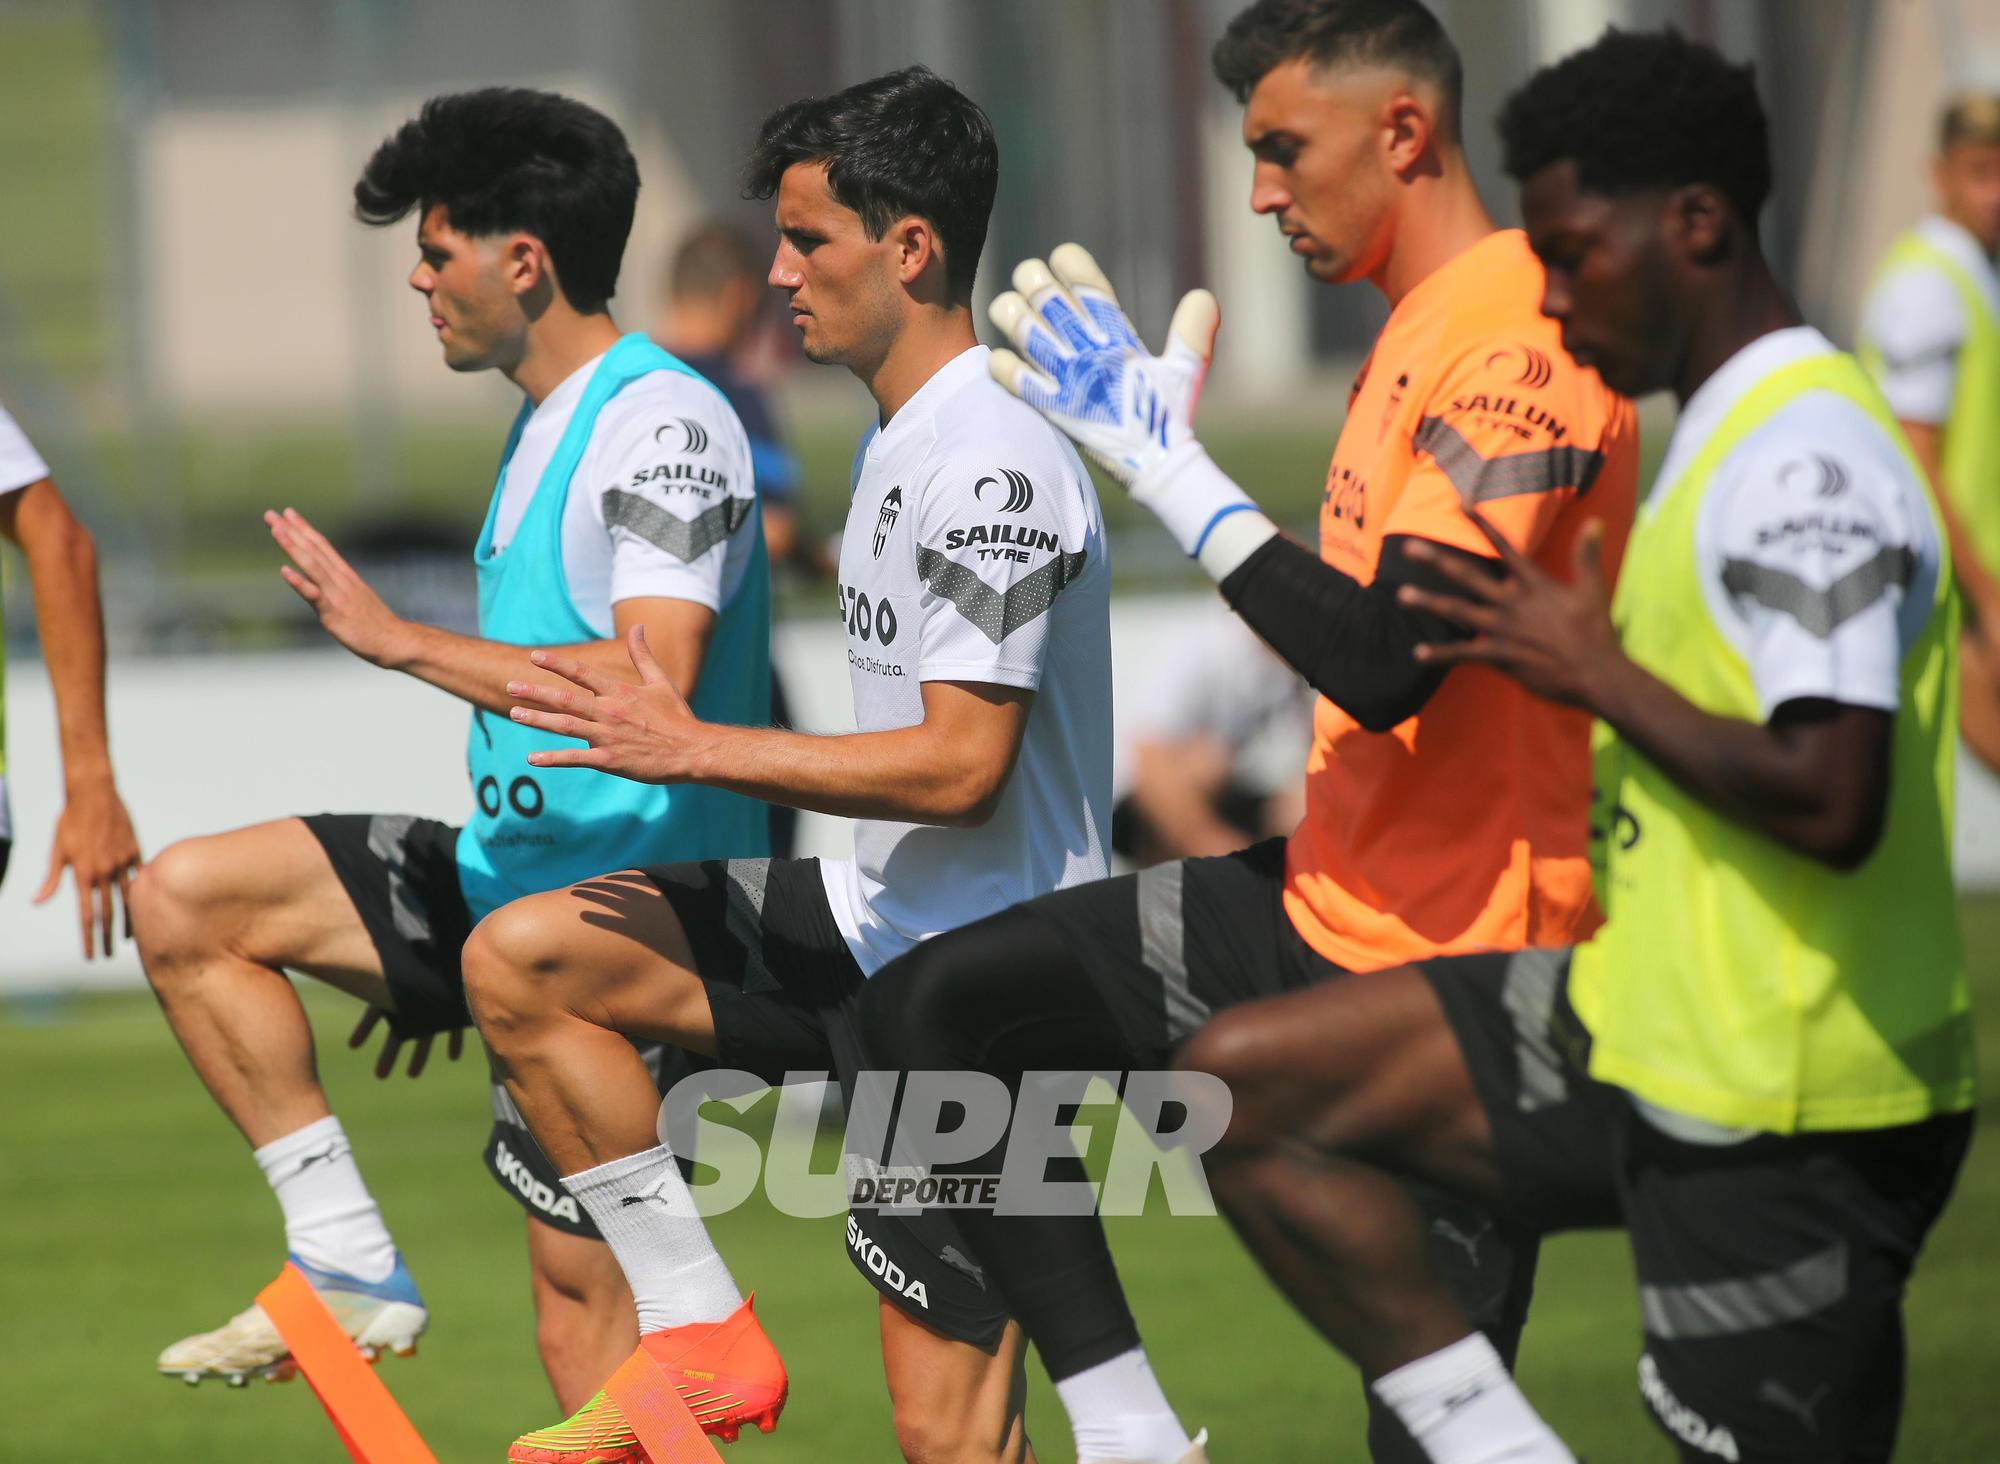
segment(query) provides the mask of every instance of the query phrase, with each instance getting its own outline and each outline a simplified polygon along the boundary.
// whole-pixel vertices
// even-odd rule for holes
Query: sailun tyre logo
[[[1549,386],[1553,378],[1553,367],[1549,357],[1541,350],[1531,347],[1509,347],[1492,353],[1487,359],[1487,370],[1494,370],[1500,362],[1518,357],[1522,361],[1521,370],[1514,380],[1534,391]]]
[[[659,443],[668,432],[678,430],[685,436],[685,450],[692,454],[698,454],[706,451],[709,445],[708,431],[699,423],[689,418],[679,418],[656,429],[655,441]]]
[[[1804,458],[1789,461],[1778,470],[1778,481],[1781,487],[1810,484],[1809,490],[1815,498],[1825,500],[1843,496],[1850,485],[1849,473],[1841,463],[1825,455],[1812,454]]]
[[[983,490],[987,485],[1004,486],[1007,494],[997,507],[1000,512],[1021,513],[1033,504],[1035,494],[1031,481],[1024,473],[1010,469],[1001,469],[998,476],[981,477],[974,485],[975,497],[983,502]]]

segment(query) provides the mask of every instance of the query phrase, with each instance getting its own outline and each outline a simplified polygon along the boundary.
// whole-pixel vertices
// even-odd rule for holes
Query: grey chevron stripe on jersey
[[[1747,560],[1729,559],[1723,566],[1723,585],[1732,595],[1747,595],[1765,607],[1792,616],[1807,632],[1824,639],[1846,621],[1873,605],[1893,588],[1907,588],[1916,571],[1916,556],[1907,546],[1885,546],[1866,562],[1847,572],[1824,589],[1816,589],[1793,573]]]
[[[1439,417],[1425,417],[1411,438],[1415,450],[1429,452],[1468,505],[1491,500],[1572,487],[1581,495],[1588,492],[1605,461],[1604,454],[1571,446],[1558,446],[1538,451],[1485,457],[1452,426]]]
[[[920,547],[917,556],[917,573],[933,592],[952,603],[962,616],[996,645],[1021,626],[1044,614],[1064,588],[1080,574],[1086,559],[1085,552],[1061,553],[1002,592],[987,585],[971,568],[955,562],[934,548]]]
[[[740,527],[751,512],[752,500],[732,495],[690,519],[681,519],[643,496],[614,488],[605,493],[603,502],[606,527],[611,530],[625,530],[685,562],[691,562],[724,541]]]

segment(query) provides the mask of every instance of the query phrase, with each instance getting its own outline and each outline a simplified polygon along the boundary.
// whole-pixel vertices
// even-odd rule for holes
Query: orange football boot
[[[774,1430],[788,1396],[788,1379],[780,1355],[754,1317],[754,1293],[730,1317],[719,1323],[696,1323],[644,1334],[638,1348],[666,1385],[671,1387],[703,1432],[732,1443],[746,1423],[753,1423],[765,1434]],[[646,1464],[647,1457],[624,1411],[606,1389],[563,1423],[524,1435],[508,1449],[511,1464]]]

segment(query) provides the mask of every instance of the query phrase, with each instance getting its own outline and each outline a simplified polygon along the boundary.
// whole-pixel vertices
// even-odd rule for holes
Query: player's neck
[[[1673,389],[1679,404],[1684,407],[1696,390],[1739,351],[1765,335],[1805,323],[1802,316],[1770,272],[1763,258],[1755,249],[1741,270],[1717,284],[1707,308],[1692,312],[1693,327]]]
[[[953,359],[978,344],[968,306],[944,308],[926,307],[916,312],[877,364],[854,371],[878,403],[881,423],[886,424],[933,376]]]
[[[579,313],[557,305],[544,312],[527,331],[521,358],[504,372],[536,406],[587,362],[609,350],[619,339],[620,331],[608,312]]]
[[[1948,204],[1942,204],[1938,211],[1941,217],[1963,230],[1989,259],[1996,257],[1996,249],[1990,246],[1975,227],[1976,220],[1970,216],[1969,211],[1958,210]]]
[[[1497,229],[1464,167],[1463,158],[1454,155],[1443,161],[1435,176],[1421,176],[1410,182],[1396,222],[1395,239],[1380,265],[1367,276],[1387,298],[1392,309],[1421,282]]]

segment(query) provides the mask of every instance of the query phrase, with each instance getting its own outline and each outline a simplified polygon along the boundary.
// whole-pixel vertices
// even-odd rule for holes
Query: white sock
[[[609,1244],[635,1296],[641,1333],[694,1323],[723,1321],[743,1303],[742,1295],[715,1247],[671,1152],[663,1145],[563,1178],[562,1183],[591,1216]]]
[[[312,1266],[375,1283],[386,1279],[395,1267],[396,1249],[380,1213],[361,1176],[338,1117],[329,1116],[252,1151],[278,1199],[284,1216],[288,1250]]]
[[[1372,1384],[1373,1390],[1398,1416],[1434,1464],[1577,1464],[1573,1455],[1528,1403],[1488,1339],[1477,1332],[1382,1376]]]
[[[1055,1383],[1057,1391],[1069,1417],[1079,1464],[1095,1460],[1130,1461],[1137,1464],[1178,1464],[1193,1446],[1160,1387],[1142,1346]]]

